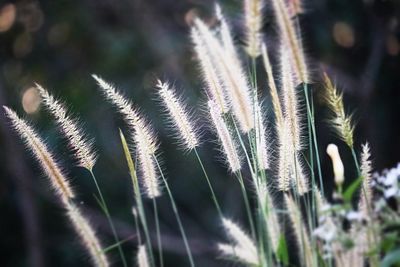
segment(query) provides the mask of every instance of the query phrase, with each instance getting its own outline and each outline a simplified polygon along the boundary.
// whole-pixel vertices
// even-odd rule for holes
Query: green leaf
[[[384,257],[380,265],[380,267],[386,267],[399,266],[400,262],[400,249],[398,249],[391,252]]]
[[[360,187],[364,177],[360,176],[349,186],[347,188],[343,194],[343,198],[345,202],[351,202],[352,199],[354,194],[359,188]]]
[[[136,237],[135,235],[131,235],[131,236],[125,239],[111,245],[105,248],[103,248],[102,252],[105,253],[106,253],[116,248],[120,245],[125,243],[135,238]]]
[[[288,266],[289,262],[289,257],[286,240],[284,235],[282,233],[280,236],[278,248],[276,252],[276,254],[278,261],[282,262],[284,266]]]
[[[119,130],[121,142],[123,147],[124,153],[128,166],[130,174],[132,181],[133,186],[133,190],[135,194],[135,198],[137,198],[139,195],[140,194],[138,184],[138,180],[134,163],[132,159],[128,145],[124,135],[123,134],[121,130]]]
[[[397,240],[398,240],[398,233],[394,232],[395,233],[389,233],[385,235],[383,240],[381,242],[381,249],[385,252],[387,252],[393,249]]]

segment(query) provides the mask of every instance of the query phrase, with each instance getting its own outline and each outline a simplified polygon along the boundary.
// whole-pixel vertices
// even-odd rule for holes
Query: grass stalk
[[[214,204],[216,208],[221,219],[223,218],[223,214],[216,196],[212,186],[211,182],[204,166],[196,148],[194,148],[194,151],[197,159],[200,165],[206,180],[210,190]]]
[[[164,175],[161,167],[157,158],[153,155],[164,184],[165,187],[168,195],[169,196],[173,211],[178,224],[179,229],[181,233],[184,244],[190,264],[191,267],[194,267],[195,265],[191,251],[183,225],[177,208],[176,203],[173,196],[167,181]]]
[[[101,205],[106,216],[112,232],[113,236],[119,252],[122,262],[123,266],[126,267],[128,266],[126,260],[125,256],[123,252],[121,244],[119,239],[113,222],[107,205],[105,199],[99,186],[95,175],[93,171],[94,170],[90,170],[90,173],[93,181],[97,190],[101,204]]]
[[[139,218],[141,222],[143,228],[146,241],[147,250],[150,258],[149,260],[151,266],[155,266],[154,255],[151,246],[151,241],[148,228],[147,226],[147,222],[144,210],[142,198],[139,187],[138,178],[136,173],[136,169],[127,143],[125,137],[120,129],[120,136],[128,166],[130,175],[132,180],[133,189],[135,201],[138,208]]]
[[[163,267],[164,265],[162,248],[162,244],[160,232],[159,219],[157,205],[156,199],[154,197],[152,200],[153,204],[153,208],[155,221],[156,230],[157,240],[158,245],[159,257],[160,267]]]

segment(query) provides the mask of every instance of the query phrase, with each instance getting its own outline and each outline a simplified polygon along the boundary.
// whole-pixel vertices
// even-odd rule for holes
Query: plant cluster
[[[325,149],[332,161],[335,183],[333,196],[324,194],[324,179],[322,175],[310,77],[300,37],[298,16],[302,12],[301,1],[269,0],[275,15],[279,38],[277,51],[279,66],[272,66],[262,32],[264,2],[260,0],[244,0],[245,50],[249,63],[245,65],[233,38],[228,24],[219,6],[215,8],[217,23],[211,26],[197,17],[192,21],[191,36],[204,84],[204,91],[207,98],[207,115],[230,175],[236,178],[240,186],[250,229],[244,230],[240,223],[228,218],[220,201],[198,151],[204,141],[198,129],[195,111],[191,111],[170,83],[158,80],[155,86],[159,101],[174,135],[180,142],[180,149],[195,155],[202,170],[220,221],[226,234],[226,240],[216,240],[216,248],[223,258],[249,266],[374,266],[396,264],[399,260],[400,192],[399,188],[400,166],[379,175],[373,173],[369,144],[365,143],[358,155],[354,145],[352,117],[345,112],[343,98],[328,76],[324,74],[326,103],[332,112],[330,123],[352,154],[357,175],[349,186],[344,187],[344,166],[337,145],[331,144]],[[104,97],[124,119],[128,133],[119,132],[132,182],[138,245],[137,266],[164,266],[162,244],[157,211],[158,197],[167,193],[185,247],[189,266],[195,266],[189,242],[171,189],[160,165],[159,141],[150,123],[137,106],[110,83],[96,75],[92,75]],[[103,247],[90,223],[76,203],[75,192],[51,151],[31,126],[6,106],[5,111],[13,126],[41,165],[73,225],[96,266],[110,266],[107,255],[110,248]],[[98,202],[109,221],[120,256],[123,265],[128,266],[107,205],[93,170],[97,156],[93,149],[93,141],[86,136],[77,118],[70,114],[62,101],[56,99],[41,86],[37,85],[43,104],[53,116],[58,127],[67,140],[79,166],[89,170],[98,191]],[[146,213],[146,201],[152,202],[155,221],[156,247],[152,246]],[[266,121],[265,113],[270,106],[275,116]],[[261,78],[267,80],[268,90],[258,87]],[[256,77],[257,69],[262,69],[266,77]],[[244,179],[251,181],[251,187],[245,184]]]

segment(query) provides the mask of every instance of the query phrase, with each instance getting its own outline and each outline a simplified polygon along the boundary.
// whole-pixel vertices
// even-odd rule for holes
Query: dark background
[[[122,121],[110,105],[104,101],[90,74],[95,73],[116,84],[137,104],[151,121],[160,138],[164,167],[183,218],[198,266],[224,266],[232,263],[216,259],[215,242],[225,240],[199,167],[192,153],[186,154],[178,150],[166,127],[154,94],[155,77],[166,78],[174,82],[195,109],[199,118],[199,126],[205,129],[200,153],[210,174],[225,212],[247,228],[238,182],[228,175],[220,162],[212,136],[205,126],[206,120],[200,111],[205,99],[189,36],[189,24],[194,15],[198,14],[212,23],[213,2],[204,0],[152,0],[10,1],[0,0],[0,105],[8,105],[33,122],[55,153],[69,175],[82,203],[82,208],[92,220],[104,244],[111,245],[112,239],[106,222],[93,198],[95,189],[87,171],[75,167],[66,145],[47,112],[37,106],[38,98],[32,83],[38,82],[68,103],[75,114],[79,114],[88,134],[94,138],[99,157],[95,170],[122,239],[131,238],[123,246],[129,261],[133,264],[136,242],[131,208],[133,203],[130,182],[118,135],[118,127],[126,130]],[[343,91],[347,109],[354,112],[354,119],[357,124],[356,137],[357,150],[366,139],[371,143],[375,170],[393,166],[399,160],[400,140],[399,124],[400,84],[400,1],[391,0],[307,0],[301,19],[302,33],[312,75],[317,111],[317,126],[324,177],[328,190],[332,184],[331,166],[325,154],[325,146],[332,141],[339,145],[347,170],[353,168],[349,152],[329,129],[328,114],[322,103],[321,70],[325,69]],[[0,111],[0,266],[88,266],[87,257],[38,167]],[[187,266],[183,247],[167,196],[159,199],[161,224],[165,251],[166,266]],[[238,45],[242,45],[241,0],[220,2],[234,30]],[[275,26],[270,8],[267,4],[265,11],[265,25],[264,30],[273,60],[277,53]],[[111,251],[110,256],[116,266],[121,266],[116,251]],[[265,77],[259,64],[260,87],[265,88]],[[353,173],[349,170],[346,176],[351,178]],[[268,96],[267,91],[262,89],[263,96]]]

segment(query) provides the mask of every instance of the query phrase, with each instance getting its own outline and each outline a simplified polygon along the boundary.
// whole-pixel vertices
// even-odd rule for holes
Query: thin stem
[[[255,240],[256,234],[254,224],[251,213],[251,210],[248,198],[247,192],[244,185],[243,178],[241,172],[238,172],[237,175],[238,180],[240,184],[241,190],[243,197],[248,218],[250,227],[252,234],[252,236]]]
[[[181,220],[180,216],[177,209],[176,204],[169,186],[167,181],[163,173],[160,165],[158,160],[154,154],[153,156],[154,158],[163,181],[168,195],[170,199],[174,214],[176,218],[180,232],[181,232],[182,238],[184,242],[185,248],[187,252],[190,264],[191,267],[195,266],[190,248]]]
[[[164,266],[163,259],[162,244],[160,232],[159,219],[158,215],[156,199],[154,197],[153,200],[153,206],[155,222],[157,239],[159,253],[159,257],[160,267],[162,267]]]
[[[325,196],[324,192],[324,188],[323,184],[321,166],[320,161],[320,157],[319,155],[317,137],[315,127],[314,114],[311,110],[310,105],[308,89],[308,85],[304,83],[303,87],[304,89],[305,96],[307,109],[307,114],[310,121],[311,131],[312,131],[314,148],[315,152],[315,156],[317,161],[317,165],[319,178],[321,190],[322,195]]]
[[[127,143],[125,137],[120,129],[120,136],[126,160],[128,165],[129,171],[130,176],[131,176],[134,195],[135,200],[138,208],[139,217],[144,231],[146,241],[146,245],[150,259],[150,265],[155,267],[154,255],[151,246],[151,241],[147,225],[146,217],[144,212],[143,203],[139,187],[138,178],[136,172],[135,164],[134,163]]]
[[[361,173],[357,157],[353,146],[351,147],[350,147],[352,155],[357,171],[358,176],[362,175],[361,174]]]
[[[198,161],[205,176],[205,178],[206,180],[212,195],[212,198],[218,212],[220,217],[223,218],[223,214],[220,207],[219,203],[217,199],[211,183],[209,177],[207,173],[200,157],[198,153],[196,148],[194,148],[194,151]]]
[[[110,215],[106,202],[104,198],[101,190],[99,186],[96,178],[92,170],[89,170],[89,171],[94,182],[96,188],[98,192],[100,198],[101,204],[103,207],[104,212],[107,218],[109,224],[112,231],[113,236],[118,248],[119,253],[124,267],[127,267],[127,263],[117,234],[115,228],[114,224]]]
[[[136,233],[137,234],[138,244],[139,244],[143,243],[141,241],[141,234],[139,228],[139,223],[137,218],[137,214],[134,214],[135,227]],[[138,212],[137,210],[136,212]]]

